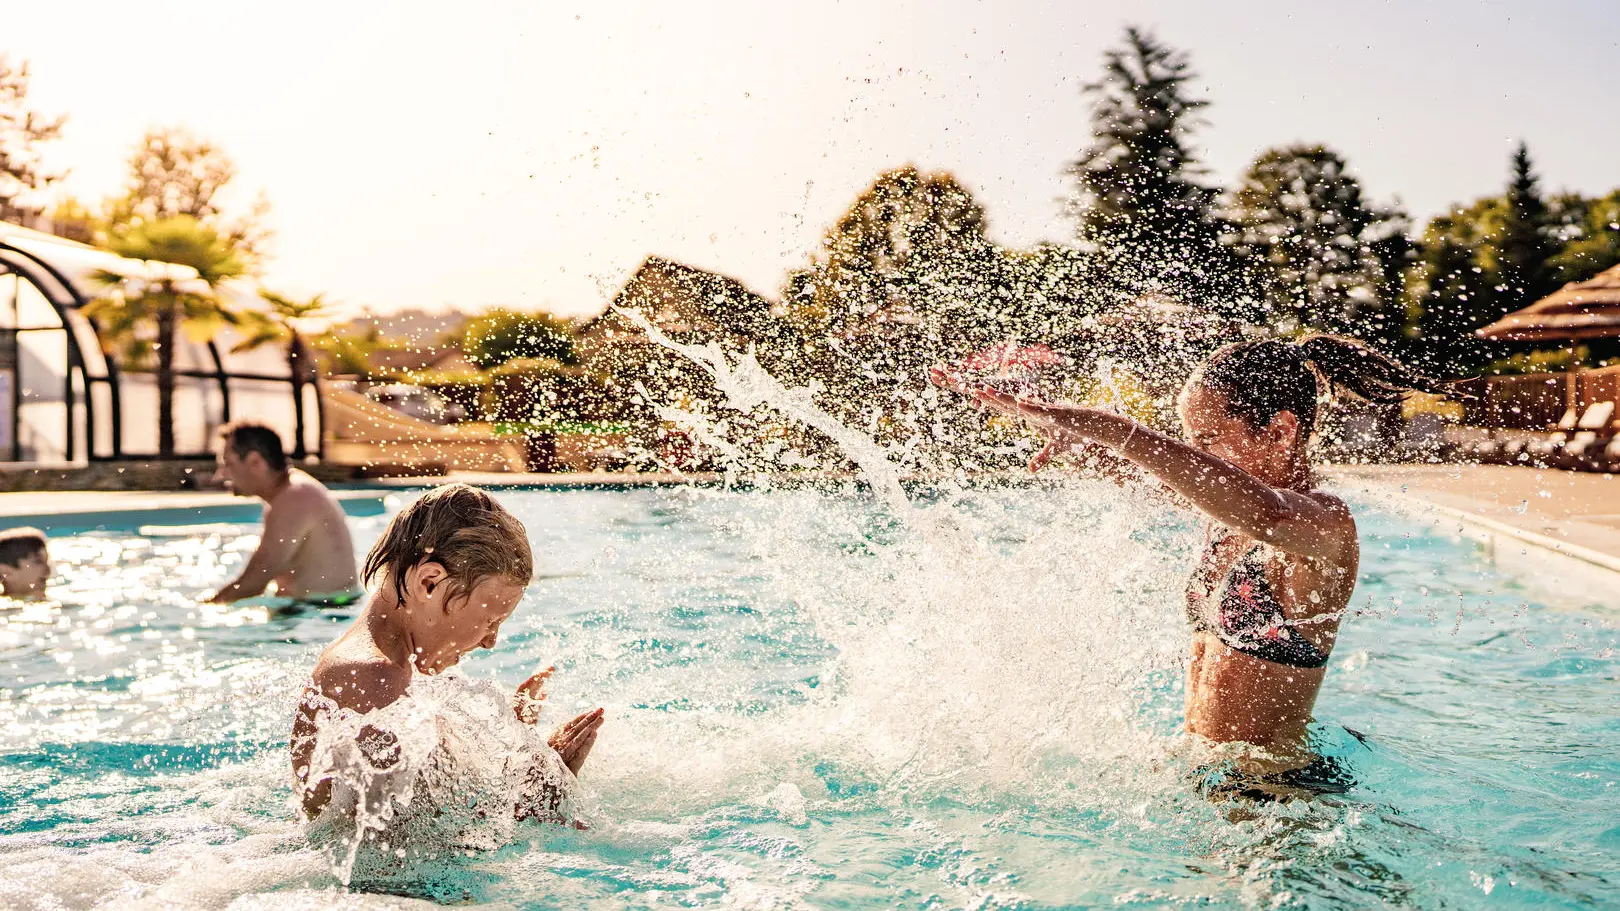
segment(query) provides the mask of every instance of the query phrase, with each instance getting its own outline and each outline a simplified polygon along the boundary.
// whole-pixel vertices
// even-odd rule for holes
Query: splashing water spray
[[[1163,769],[1143,758],[1165,753],[1173,720],[1140,712],[1145,691],[1175,687],[1184,642],[1165,603],[1177,596],[1163,541],[1142,542],[1144,510],[1130,508],[1108,482],[1080,481],[1050,485],[1062,499],[1026,502],[1019,490],[948,491],[913,502],[902,485],[902,473],[881,445],[817,407],[814,387],[789,388],[767,372],[749,351],[728,353],[719,343],[685,344],[672,340],[635,309],[614,308],[655,343],[694,363],[712,378],[725,407],[745,414],[761,406],[827,435],[853,461],[881,504],[913,534],[886,539],[848,585],[813,571],[800,554],[818,536],[837,538],[851,529],[834,526],[810,536],[797,521],[765,522],[756,544],[777,582],[814,621],[819,635],[837,647],[835,694],[802,708],[785,729],[815,733],[814,742],[796,747],[850,754],[841,758],[880,776],[889,799],[1011,788],[1041,804],[1053,798],[1135,814],[1148,794],[1164,792]],[[1045,530],[1026,542],[1008,539],[1003,521],[1027,522],[1034,514]],[[687,429],[706,422],[700,414],[660,410]],[[1187,529],[1158,517],[1155,534],[1177,540]],[[801,514],[838,514],[839,504],[825,501]],[[696,434],[702,439],[724,437],[722,421]],[[721,446],[729,464],[739,462],[736,446]]]

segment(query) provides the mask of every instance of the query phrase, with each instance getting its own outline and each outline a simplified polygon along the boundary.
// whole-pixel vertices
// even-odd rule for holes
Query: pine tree
[[[1342,156],[1320,145],[1299,145],[1265,151],[1248,168],[1225,213],[1236,227],[1234,251],[1248,259],[1265,282],[1274,317],[1302,326],[1379,340],[1398,337],[1404,328],[1404,303],[1399,299],[1400,275],[1409,246],[1405,233],[1408,221],[1400,211],[1370,204]]]
[[[1189,139],[1207,100],[1191,97],[1188,84],[1195,76],[1185,55],[1136,27],[1126,29],[1124,45],[1106,53],[1103,79],[1084,88],[1092,103],[1094,141],[1068,169],[1077,184],[1072,204],[1082,251],[1098,255],[1119,290],[1131,295],[1151,290],[1204,296],[1213,291],[1229,291],[1230,262],[1219,242],[1221,229],[1211,207],[1217,192],[1197,181],[1200,170]]]
[[[1495,269],[1504,288],[1504,303],[1511,308],[1526,306],[1554,291],[1558,287],[1547,262],[1557,253],[1546,201],[1541,195],[1526,144],[1521,141],[1512,160],[1512,176],[1504,198],[1506,203],[1495,246]]]

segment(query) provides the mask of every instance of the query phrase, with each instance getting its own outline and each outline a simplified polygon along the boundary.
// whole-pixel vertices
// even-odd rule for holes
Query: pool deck
[[[1368,497],[1396,511],[1449,526],[1484,543],[1494,562],[1542,577],[1548,587],[1582,592],[1583,599],[1620,607],[1620,581],[1612,574],[1620,572],[1620,475],[1501,466],[1444,464],[1432,465],[1335,466],[1327,474],[1335,484]]]
[[[138,515],[158,523],[192,520],[200,521],[224,515],[261,511],[261,501],[224,492],[63,491],[59,492],[0,492],[0,529],[32,525],[50,530],[86,527],[95,519],[115,520]],[[340,501],[351,507],[378,501],[387,491],[369,490],[340,490],[332,492]]]

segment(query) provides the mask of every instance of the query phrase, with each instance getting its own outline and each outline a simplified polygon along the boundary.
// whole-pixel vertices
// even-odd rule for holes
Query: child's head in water
[[[45,587],[51,573],[45,534],[37,528],[23,527],[0,532],[0,595],[15,598],[40,598],[44,596]]]
[[[533,558],[524,526],[486,492],[464,484],[449,484],[430,491],[396,515],[366,558],[362,576],[366,585],[381,584],[381,595],[394,601],[393,608],[402,611],[416,669],[430,674],[442,671],[476,648],[494,646],[500,625],[512,614],[533,574]]]

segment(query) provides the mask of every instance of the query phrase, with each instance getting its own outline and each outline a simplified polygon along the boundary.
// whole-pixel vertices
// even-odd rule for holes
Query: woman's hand
[[[544,688],[546,682],[555,670],[554,664],[533,675],[518,686],[513,699],[513,707],[519,722],[532,725],[536,724],[546,696]]]
[[[1102,420],[1119,421],[1120,417],[1102,409],[1061,405],[1026,396],[1014,396],[983,383],[974,383],[941,367],[933,367],[928,376],[936,386],[968,396],[980,404],[1000,413],[1017,418],[1041,430],[1047,438],[1047,443],[1029,462],[1030,471],[1035,472],[1049,464],[1052,459],[1095,438],[1085,430],[1099,422],[1096,416],[1107,415]]]
[[[1082,445],[1084,441],[1069,437],[1057,431],[1050,430],[1046,432],[1047,443],[1031,459],[1028,464],[1029,470],[1033,473],[1037,473],[1055,458],[1065,454],[1078,445]]]
[[[571,772],[577,776],[593,746],[605,716],[604,709],[600,707],[579,715],[557,730],[547,742],[557,752]]]
[[[1119,421],[1120,417],[1105,409],[1083,406],[1061,405],[1026,396],[1014,396],[984,385],[969,390],[971,397],[988,408],[1019,419],[1046,432],[1051,436],[1060,437],[1073,444],[1095,439],[1095,426],[1103,421]]]

